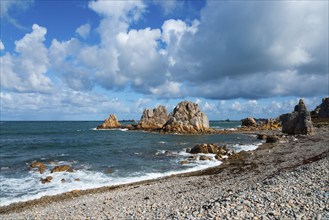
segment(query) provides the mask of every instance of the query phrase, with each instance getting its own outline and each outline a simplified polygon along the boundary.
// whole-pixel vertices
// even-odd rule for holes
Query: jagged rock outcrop
[[[322,103],[318,106],[311,112],[312,118],[329,118],[329,97],[327,97],[322,99]]]
[[[201,153],[206,154],[210,153],[215,154],[219,151],[218,147],[214,144],[209,144],[203,143],[205,144],[199,144],[193,147],[189,152],[189,153],[194,154],[196,154]]]
[[[285,114],[280,117],[282,122],[282,131],[283,133],[294,134],[312,134],[314,131],[311,118],[310,112],[308,112],[306,107],[302,99],[299,99],[299,104],[295,106],[294,112],[286,114]]]
[[[161,129],[168,120],[168,115],[165,106],[160,105],[160,106],[151,110],[150,109],[146,109],[144,110],[141,118],[137,126],[138,129],[152,130],[157,129]]]
[[[169,116],[168,120],[163,127],[162,130],[164,132],[176,133],[185,134],[206,133],[211,131],[208,118],[204,113],[200,111],[198,104],[193,103],[189,101],[182,101],[175,107],[173,111]]]
[[[104,123],[98,126],[97,125],[97,129],[106,129],[121,128],[122,126],[118,121],[118,120],[114,114],[110,114],[108,118],[105,119]]]
[[[242,119],[242,126],[249,127],[256,126],[257,122],[256,121],[253,117],[247,117],[249,118]]]

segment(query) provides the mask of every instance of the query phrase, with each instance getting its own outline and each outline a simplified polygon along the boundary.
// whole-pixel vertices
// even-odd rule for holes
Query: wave
[[[56,195],[74,190],[83,190],[108,186],[112,186],[148,180],[184,173],[196,171],[219,165],[223,162],[216,160],[209,160],[207,161],[196,161],[193,163],[186,165],[181,165],[187,168],[183,170],[175,170],[162,173],[158,172],[143,173],[143,172],[131,174],[129,177],[118,177],[115,175],[107,174],[100,172],[87,170],[85,166],[84,169],[77,170],[71,173],[69,172],[59,172],[51,174],[49,170],[42,174],[32,171],[29,172],[27,176],[16,178],[6,178],[0,174],[0,187],[1,191],[0,202],[0,206],[6,206],[18,202],[22,202],[40,198],[44,196],[49,196]],[[51,175],[53,178],[50,183],[43,184],[40,182],[40,178],[44,178]]]
[[[100,131],[127,131],[130,129],[126,128],[118,128],[106,129],[102,129],[92,128],[89,130]]]

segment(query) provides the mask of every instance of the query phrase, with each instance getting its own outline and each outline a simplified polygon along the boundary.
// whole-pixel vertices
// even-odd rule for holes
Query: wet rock
[[[256,121],[253,117],[247,117],[249,118],[242,119],[242,126],[249,127],[256,126],[257,122]]]
[[[146,109],[144,110],[141,118],[137,126],[138,129],[144,129],[148,130],[161,129],[166,122],[167,122],[168,118],[167,110],[166,110],[165,106],[160,105],[160,106],[151,110],[150,109]]]
[[[299,104],[295,106],[294,112],[286,114],[285,114],[280,117],[282,121],[282,131],[283,133],[294,134],[312,134],[314,131],[313,124],[312,126],[311,116],[306,107],[302,99],[299,99]]]
[[[203,161],[207,160],[211,160],[211,158],[207,156],[203,155],[201,155],[199,159],[199,160]]]
[[[62,165],[54,167],[51,171],[51,173],[58,172],[73,172],[73,168],[71,166],[67,165]]]
[[[30,168],[37,168],[41,175],[42,174],[43,174],[47,168],[45,164],[41,162],[34,162],[30,164]]]
[[[106,129],[121,128],[122,126],[118,121],[118,120],[114,114],[110,114],[108,118],[105,119],[104,123],[98,126],[97,125],[97,129]]]
[[[189,164],[189,162],[187,161],[180,161],[181,166],[182,165]]]
[[[54,177],[48,176],[46,178],[42,178],[39,180],[43,183],[41,184],[50,183],[53,178]]]
[[[74,178],[74,181],[81,181],[80,178]]]
[[[205,133],[211,131],[208,118],[204,113],[200,111],[198,104],[193,103],[189,101],[183,101],[178,104],[170,115],[168,120],[163,127],[162,131],[166,132],[175,133],[191,134],[200,133]]]
[[[189,153],[193,154],[202,153],[206,154],[210,153],[215,154],[217,153],[219,149],[218,148],[215,144],[199,144],[195,146],[190,150],[191,151]]]
[[[268,135],[262,134],[257,134],[257,139],[262,140],[266,140],[267,136]]]
[[[64,177],[63,179],[62,177],[61,182],[64,183],[65,181]]]

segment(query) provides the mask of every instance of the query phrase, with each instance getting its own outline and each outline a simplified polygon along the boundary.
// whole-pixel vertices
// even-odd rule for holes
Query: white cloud
[[[1,39],[0,40],[0,51],[5,49],[5,47]]]
[[[160,6],[162,8],[164,16],[165,15],[170,15],[175,13],[176,9],[179,9],[185,6],[183,1],[173,0],[154,0],[153,3]]]
[[[89,35],[91,28],[90,24],[87,23],[87,24],[82,25],[76,29],[76,33],[78,33],[82,38],[86,39]]]
[[[28,29],[22,25],[14,18],[11,15],[12,12],[15,11],[21,12],[26,10],[33,4],[34,0],[12,0],[14,1],[8,0],[3,0],[5,1],[0,1],[0,16],[3,21],[7,21],[13,25],[17,28],[24,30]]]
[[[1,86],[7,89],[14,90],[22,92],[29,91],[33,91],[46,92],[50,90],[52,86],[51,80],[45,75],[48,70],[49,64],[48,51],[43,42],[45,41],[46,28],[41,27],[35,24],[34,24],[32,28],[32,32],[27,34],[21,39],[15,42],[15,50],[18,55],[8,53],[1,57],[2,68],[1,77]]]
[[[90,1],[89,3],[89,7],[96,12],[106,17],[110,17],[116,19],[127,21],[131,20],[138,20],[141,16],[142,14],[145,10],[146,6],[143,2],[139,0],[135,0],[131,1],[130,0],[126,1],[104,0],[98,0],[94,1]]]

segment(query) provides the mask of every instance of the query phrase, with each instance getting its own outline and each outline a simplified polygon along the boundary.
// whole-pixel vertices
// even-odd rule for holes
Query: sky
[[[291,112],[299,99],[303,98],[309,110],[313,110],[329,92],[328,55],[329,1],[230,1],[136,0],[132,1],[92,0],[53,1],[41,0],[1,0],[1,22],[0,55],[1,63],[0,120],[102,120],[110,114],[114,114],[120,119],[139,119],[144,109],[155,107],[160,104],[166,106],[169,113],[179,101],[188,100],[199,104],[210,120],[239,119],[251,116],[258,118],[274,118],[284,113]]]

